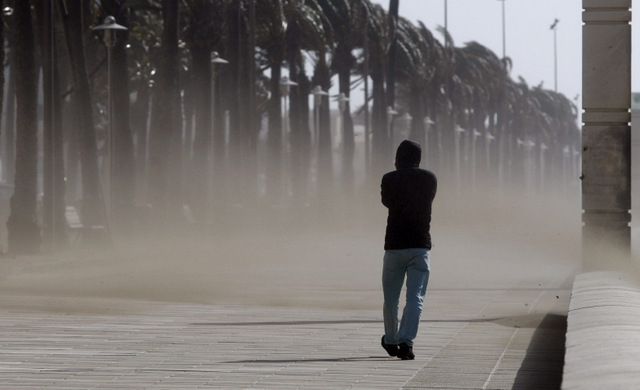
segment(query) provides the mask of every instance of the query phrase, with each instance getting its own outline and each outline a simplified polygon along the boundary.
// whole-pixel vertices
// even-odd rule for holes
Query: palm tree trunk
[[[291,176],[294,202],[299,205],[305,201],[306,195],[306,185],[307,162],[309,151],[308,100],[309,82],[305,75],[301,53],[301,30],[296,22],[290,22],[286,33],[289,74],[292,81],[299,85],[290,89],[290,117],[291,129],[290,133],[291,167]]]
[[[268,119],[267,152],[267,166],[266,191],[271,203],[279,203],[283,195],[283,174],[282,170],[283,166],[282,151],[282,109],[280,83],[282,70],[280,62],[274,61],[271,67],[270,91],[271,95],[268,105]]]
[[[247,60],[246,56],[245,31],[242,2],[235,2],[234,6],[229,7],[228,42],[227,40],[229,58],[229,62],[234,65],[230,67],[230,93],[229,97],[230,125],[229,175],[234,169],[233,174],[236,179],[230,183],[230,197],[241,203],[246,199],[245,185],[246,179],[246,173],[243,168],[245,164],[244,148],[247,108],[245,71]]]
[[[410,138],[418,142],[423,146],[423,150],[426,152],[427,150],[424,121],[424,111],[423,92],[419,88],[413,91],[410,103],[410,114],[413,119],[411,123]]]
[[[8,29],[7,40],[7,44],[10,49],[9,54],[9,67],[6,100],[7,98],[6,107],[7,115],[5,119],[5,131],[3,157],[3,178],[6,184],[14,185],[15,163],[15,135],[16,131],[15,124],[15,105],[16,101],[15,94],[16,64],[15,51],[16,53],[15,36],[15,18],[11,17],[7,23]]]
[[[372,111],[372,165],[375,177],[390,169],[389,168],[390,151],[391,149],[386,114],[386,106],[387,108],[384,86],[384,75],[382,71],[378,70],[371,73],[372,82],[373,86],[372,91],[373,100]]]
[[[399,0],[390,0],[389,7],[388,20],[390,39],[390,44],[387,57],[388,61],[386,90],[387,104],[393,108],[395,103],[395,81],[396,77],[395,73],[396,69],[397,34],[397,27],[399,7]]]
[[[99,177],[96,138],[93,120],[93,107],[86,65],[84,50],[82,22],[81,13],[83,4],[79,1],[67,2],[68,13],[63,15],[66,39],[68,48],[74,83],[74,96],[79,128],[78,137],[83,195],[81,210],[81,215],[84,225],[88,227],[100,225],[107,226],[105,207]]]
[[[37,135],[37,83],[38,77],[35,62],[35,42],[30,5],[30,1],[19,1],[14,5],[15,35],[20,44],[16,46],[16,64],[17,86],[16,90],[17,108],[16,168],[14,193],[10,202],[10,215],[7,223],[9,251],[14,254],[25,254],[36,253],[40,250],[41,238],[36,216],[37,204],[37,158],[38,154]]]
[[[355,149],[354,126],[350,108],[350,103],[348,100],[344,102],[344,108],[341,114],[342,118],[343,134],[342,172],[342,187],[347,195],[353,195],[355,174],[354,169],[354,157]],[[344,66],[338,71],[339,83],[339,90],[346,98],[350,98],[351,77],[351,67]]]
[[[112,52],[112,66],[111,89],[113,116],[113,160],[112,164],[113,170],[112,211],[113,223],[122,230],[123,236],[127,236],[132,230],[131,220],[135,207],[135,189],[136,175],[133,138],[130,122],[130,96],[126,44],[128,40],[128,30],[117,32],[115,45]],[[128,26],[126,9],[121,6],[116,8],[116,1],[112,0],[113,9],[112,13],[120,25]]]
[[[2,117],[4,102],[4,95],[3,91],[5,90],[5,78],[4,76],[5,72],[3,71],[0,75],[0,125],[2,122]],[[1,22],[0,27],[0,42],[5,42],[5,24]],[[0,63],[5,64],[5,52],[4,47],[0,51]],[[3,0],[0,0],[0,10],[4,8],[4,4]],[[6,169],[6,165],[2,164],[3,168]],[[3,159],[2,163],[6,162]],[[0,153],[1,154],[4,156],[4,153]]]
[[[179,155],[180,150],[174,150],[177,136],[176,122],[179,112],[178,101],[178,77],[179,73],[178,52],[178,2],[174,0],[162,0],[162,9],[164,25],[162,36],[161,59],[157,77],[157,86],[154,90],[149,145],[149,170],[147,195],[155,210],[154,215],[161,227],[167,222],[171,209],[170,184],[170,168],[182,162],[174,158]]]
[[[318,122],[317,159],[318,195],[323,205],[332,191],[333,181],[333,165],[332,146],[330,122],[330,117],[329,96],[321,96],[320,106],[316,115],[319,115]],[[314,79],[316,85],[319,85],[323,91],[328,91],[331,85],[331,77],[329,68],[326,62],[324,53],[319,53],[319,61],[316,67]]]
[[[193,147],[193,160],[190,168],[190,184],[193,188],[192,196],[197,213],[203,218],[207,216],[207,194],[210,202],[214,202],[212,183],[214,173],[212,163],[207,157],[212,147],[211,104],[211,68],[209,51],[203,44],[191,48],[192,66],[192,90],[195,115],[195,137]]]
[[[12,30],[8,39],[11,49],[9,52],[9,80],[7,83],[7,115],[5,122],[4,152],[2,162],[2,171],[4,182],[13,186],[14,181],[16,158],[15,140],[16,138],[16,96],[15,92],[16,88],[16,66],[15,45],[12,44],[14,35]],[[9,23],[10,27],[14,23]]]
[[[67,246],[66,222],[65,217],[65,184],[61,101],[60,96],[60,77],[58,67],[57,43],[53,20],[54,12],[52,3],[44,2],[37,9],[39,19],[44,21],[40,34],[40,41],[43,75],[43,100],[44,111],[43,126],[44,130],[43,145],[44,152],[43,173],[43,210],[42,214],[43,236],[45,243],[51,248]]]

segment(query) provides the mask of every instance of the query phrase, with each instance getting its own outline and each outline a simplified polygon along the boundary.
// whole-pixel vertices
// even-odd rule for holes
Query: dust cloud
[[[0,310],[30,309],[69,312],[118,313],[139,313],[144,302],[155,301],[186,302],[206,304],[227,304],[325,307],[339,309],[380,309],[382,300],[380,281],[386,211],[379,201],[379,184],[375,183],[353,202],[336,201],[336,205],[324,205],[331,213],[316,210],[313,204],[303,209],[261,210],[257,208],[235,217],[236,226],[228,231],[196,233],[181,231],[165,236],[118,242],[112,251],[101,251],[80,247],[51,255],[0,259]],[[434,245],[431,255],[432,272],[429,289],[500,289],[515,286],[530,288],[566,288],[580,264],[580,205],[577,188],[534,193],[521,189],[499,190],[491,187],[459,188],[446,180],[446,175],[440,175],[439,191],[434,202],[432,229]],[[271,222],[270,216],[275,212],[280,214]]]

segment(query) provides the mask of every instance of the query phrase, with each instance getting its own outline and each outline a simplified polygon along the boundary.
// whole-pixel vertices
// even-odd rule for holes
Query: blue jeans
[[[414,338],[416,337],[430,273],[429,258],[429,250],[425,248],[412,248],[399,250],[385,250],[382,278],[383,292],[384,297],[383,314],[385,330],[385,343],[390,344],[406,343],[412,347]],[[398,328],[398,315],[399,299],[405,277],[406,273],[406,303],[400,324]]]

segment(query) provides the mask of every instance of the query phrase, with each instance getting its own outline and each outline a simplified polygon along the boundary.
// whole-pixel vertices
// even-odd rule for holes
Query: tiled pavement
[[[170,389],[184,388],[273,389],[537,389],[558,388],[561,379],[565,328],[570,292],[566,290],[513,289],[509,290],[433,290],[429,292],[418,337],[415,342],[416,361],[404,361],[386,356],[379,343],[383,328],[380,311],[362,310],[357,311],[291,308],[208,305],[154,302],[127,302],[128,311],[98,314],[34,309],[30,302],[37,298],[2,296],[0,303],[11,301],[0,313],[0,389]],[[110,305],[109,301],[101,300],[86,305]]]

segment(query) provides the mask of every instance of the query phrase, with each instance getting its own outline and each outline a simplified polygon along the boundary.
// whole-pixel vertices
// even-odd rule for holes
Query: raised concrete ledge
[[[582,273],[574,281],[568,317],[565,360],[562,386],[563,390],[576,389],[640,389],[640,280],[627,272],[605,271]]]
[[[598,111],[590,108],[589,111],[585,111],[582,116],[582,119],[585,124],[592,125],[607,125],[612,124],[621,125],[628,124],[631,120],[631,114],[629,110],[609,111]]]
[[[629,23],[631,20],[631,11],[625,10],[615,9],[607,10],[600,9],[596,10],[584,10],[582,20],[586,23]]]
[[[582,2],[583,8],[631,8],[631,0],[583,0]]]

